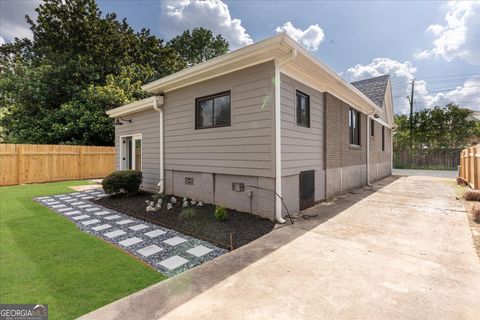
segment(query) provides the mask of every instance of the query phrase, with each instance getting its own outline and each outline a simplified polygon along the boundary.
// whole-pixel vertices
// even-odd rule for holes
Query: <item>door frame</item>
[[[125,165],[125,160],[123,160],[125,151],[125,147],[123,143],[123,139],[126,138],[131,138],[132,140],[132,170],[135,170],[136,161],[135,146],[135,141],[140,139],[141,143],[140,154],[141,156],[140,171],[143,171],[143,142],[142,135],[141,133],[137,133],[135,134],[131,134],[121,135],[119,136],[120,156],[120,170],[125,170],[127,169]]]

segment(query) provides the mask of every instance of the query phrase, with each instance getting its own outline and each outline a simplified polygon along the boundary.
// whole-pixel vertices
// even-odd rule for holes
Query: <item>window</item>
[[[350,144],[360,146],[360,113],[354,109],[350,108],[349,113],[349,128]]]
[[[310,103],[309,96],[298,91],[296,93],[296,111],[297,125],[303,126],[306,127],[310,127]]]
[[[230,126],[231,108],[230,91],[206,97],[196,99],[196,129],[201,129],[219,127]]]
[[[371,137],[374,137],[375,135],[374,128],[375,130],[375,121],[372,119],[370,119],[370,131]]]
[[[120,136],[121,142],[121,154],[120,152],[121,160],[121,169],[125,170],[126,169],[130,169],[138,171],[142,171],[142,138],[141,134],[137,134],[129,136]]]
[[[382,126],[382,151],[385,151],[385,128],[386,127]]]

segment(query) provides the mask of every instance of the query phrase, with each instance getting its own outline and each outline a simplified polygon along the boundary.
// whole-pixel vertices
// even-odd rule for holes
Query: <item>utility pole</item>
[[[410,145],[412,148],[413,144],[413,113],[414,95],[414,91],[415,79],[412,79],[411,86],[411,93],[410,97],[407,96],[408,101],[409,99],[410,109],[410,114],[409,121],[410,133],[409,131],[410,139]]]

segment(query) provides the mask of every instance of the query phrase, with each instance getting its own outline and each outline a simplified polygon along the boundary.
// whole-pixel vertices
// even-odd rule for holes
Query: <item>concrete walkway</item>
[[[318,206],[306,211],[310,215],[319,215],[307,220],[300,220],[293,226],[281,227],[252,243],[163,282],[152,286],[86,315],[84,319],[365,319],[480,319],[480,262],[474,250],[465,211],[460,201],[456,200],[450,180],[427,177],[391,177],[375,185],[372,190],[366,189],[340,197],[330,204]]]
[[[458,171],[456,170],[433,170],[401,169],[393,169],[393,173],[394,175],[405,176],[416,176],[437,177],[450,178],[455,179],[458,175]]]

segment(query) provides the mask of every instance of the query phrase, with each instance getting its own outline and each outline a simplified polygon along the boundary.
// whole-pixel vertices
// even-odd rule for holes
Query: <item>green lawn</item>
[[[74,224],[67,219],[33,201],[32,197],[73,192],[68,186],[86,184],[85,180],[65,182],[6,187],[0,187],[0,303],[45,303],[49,305],[49,319],[72,319],[164,279],[165,277],[140,261],[98,238],[79,231]]]

